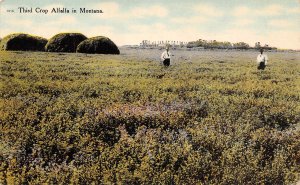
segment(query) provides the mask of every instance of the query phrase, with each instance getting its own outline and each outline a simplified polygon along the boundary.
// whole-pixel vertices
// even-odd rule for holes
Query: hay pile
[[[108,38],[103,36],[99,36],[97,37],[90,38],[86,40],[85,40],[79,44],[76,51],[80,53],[101,54],[120,54],[120,52],[118,48],[113,41],[112,41]]]
[[[47,39],[40,37],[22,33],[14,33],[16,34],[12,34],[8,35],[1,40],[0,45],[0,50],[20,51],[43,51],[45,50],[45,46],[47,42]]]
[[[46,46],[46,51],[51,52],[76,52],[76,49],[79,43],[80,43],[84,40],[88,38],[87,37],[80,33],[59,33],[51,38],[48,42]]]

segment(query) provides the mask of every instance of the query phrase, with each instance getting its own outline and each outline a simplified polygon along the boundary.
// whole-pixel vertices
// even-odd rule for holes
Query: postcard
[[[0,184],[214,184],[300,184],[300,93],[300,18],[300,2],[296,0],[247,0],[210,0],[90,0],[84,1],[72,0],[0,0]]]

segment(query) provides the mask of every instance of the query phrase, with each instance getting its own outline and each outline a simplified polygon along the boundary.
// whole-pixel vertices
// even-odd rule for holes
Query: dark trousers
[[[165,67],[166,66],[169,66],[170,64],[170,59],[164,59],[163,63]]]
[[[259,70],[264,70],[266,66],[264,62],[260,62],[260,63],[257,68]]]

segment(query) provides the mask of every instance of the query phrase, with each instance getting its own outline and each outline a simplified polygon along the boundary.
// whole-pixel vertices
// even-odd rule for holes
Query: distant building
[[[255,44],[255,48],[260,48],[261,46],[260,42],[256,42]]]
[[[267,50],[277,50],[277,48],[276,47],[272,47],[268,45],[270,44],[265,44],[263,45],[259,42],[257,42],[256,41],[255,46],[254,48],[258,49],[259,48],[263,48]]]
[[[146,40],[142,40],[141,44],[140,42],[140,47],[147,48],[161,48],[166,46],[167,45],[168,45],[174,48],[185,47],[187,46],[188,42],[182,41],[172,41],[168,40],[162,41],[154,41]]]

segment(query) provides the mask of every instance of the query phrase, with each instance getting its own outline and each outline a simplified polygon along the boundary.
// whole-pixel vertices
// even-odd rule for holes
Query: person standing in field
[[[264,70],[267,64],[268,60],[268,56],[265,54],[263,54],[263,50],[264,52],[263,48],[260,49],[260,53],[257,57],[257,65],[258,63],[257,69],[260,70]]]
[[[170,65],[171,57],[171,53],[169,51],[169,47],[167,46],[165,51],[162,53],[161,58],[162,61],[165,67],[168,67]]]

